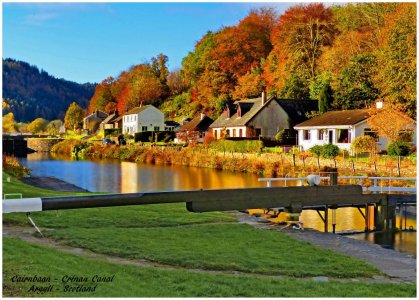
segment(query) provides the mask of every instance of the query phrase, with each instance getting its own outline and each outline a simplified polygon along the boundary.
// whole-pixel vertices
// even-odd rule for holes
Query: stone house
[[[230,107],[227,106],[225,110],[220,116],[210,127],[216,140],[223,137],[252,138],[260,138],[273,139],[278,132],[282,130],[286,130],[292,133],[294,125],[299,123],[307,119],[306,112],[317,111],[317,101],[309,100],[278,99],[274,97],[267,99],[263,92],[262,97],[237,101]]]
[[[94,112],[87,116],[83,119],[83,130],[87,130],[90,134],[96,132],[100,125],[108,116],[106,113],[98,110],[95,110]]]
[[[186,123],[179,128],[176,134],[175,142],[179,142],[183,143],[190,142],[202,142],[204,137],[208,131],[210,126],[213,122],[213,120],[204,114],[202,113],[193,118],[191,121]]]

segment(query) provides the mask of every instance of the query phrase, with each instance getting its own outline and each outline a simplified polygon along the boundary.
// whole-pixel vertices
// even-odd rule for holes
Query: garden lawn
[[[323,282],[316,282],[311,279],[276,278],[251,275],[208,274],[201,272],[191,272],[183,270],[166,270],[158,268],[119,265],[60,252],[56,250],[41,246],[35,246],[23,241],[11,238],[3,238],[3,296],[10,297],[156,297],[416,297],[416,288],[414,284],[370,284],[363,282],[339,282],[335,281]],[[64,275],[73,275],[91,278],[95,275],[104,276],[114,276],[113,282],[98,284],[95,292],[63,292],[65,286],[78,287],[80,283],[71,283],[63,284],[61,281]],[[20,283],[10,281],[14,275],[27,276],[50,276],[53,286],[52,291],[42,294],[37,294],[29,291],[33,283],[28,282]],[[37,286],[49,286],[49,283],[38,283]],[[94,285],[90,283],[82,283],[86,286]]]

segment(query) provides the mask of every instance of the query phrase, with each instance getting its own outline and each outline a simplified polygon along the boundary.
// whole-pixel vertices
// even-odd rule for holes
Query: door
[[[331,130],[329,130],[328,139],[329,144],[333,144],[333,131]]]

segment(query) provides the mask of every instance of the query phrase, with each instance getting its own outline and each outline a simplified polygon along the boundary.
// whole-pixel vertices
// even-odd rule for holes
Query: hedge
[[[143,131],[145,132],[141,132],[135,133],[134,140],[136,142],[159,142],[161,141],[166,142],[173,141],[175,136],[175,132],[171,131]]]

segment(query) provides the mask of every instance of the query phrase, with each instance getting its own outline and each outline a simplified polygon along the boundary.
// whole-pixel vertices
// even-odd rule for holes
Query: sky
[[[180,68],[183,57],[193,50],[196,43],[209,31],[216,31],[225,26],[235,25],[246,16],[251,9],[263,6],[275,7],[280,14],[294,3],[201,3],[51,3],[2,3],[2,58],[11,58],[24,61],[46,71],[53,76],[80,83],[91,82],[100,82],[108,76],[116,77],[124,70],[128,70],[131,66],[149,61],[152,57],[162,53],[169,57],[168,66],[170,70]]]

